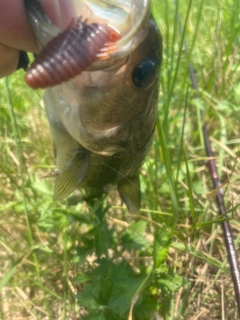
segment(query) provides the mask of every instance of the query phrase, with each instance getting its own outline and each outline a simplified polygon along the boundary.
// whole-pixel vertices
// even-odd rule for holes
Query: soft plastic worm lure
[[[25,75],[25,82],[34,89],[50,87],[57,85],[69,80],[88,68],[95,60],[108,58],[110,52],[111,52],[117,49],[111,43],[116,42],[120,37],[119,33],[106,24],[99,24],[95,23],[91,24],[87,24],[78,19],[72,28],[66,30],[51,40],[42,50],[37,56]]]

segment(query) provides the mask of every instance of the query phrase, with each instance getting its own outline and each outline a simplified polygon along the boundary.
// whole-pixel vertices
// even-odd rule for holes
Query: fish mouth
[[[77,17],[80,17],[90,23],[106,23],[120,34],[120,39],[113,45],[114,49],[108,53],[108,59],[97,60],[86,70],[91,71],[109,69],[113,66],[117,67],[122,64],[124,64],[130,54],[139,44],[144,39],[147,34],[148,29],[146,26],[148,22],[150,13],[150,0],[74,0],[75,13]]]
[[[122,56],[126,55],[135,48],[142,39],[141,34],[139,38],[139,33],[143,33],[149,17],[150,7],[150,0],[74,0],[74,4],[76,16],[80,17],[84,20],[85,19],[90,23],[107,23],[111,27],[119,32],[121,36],[120,40],[116,43],[118,51],[112,53],[111,56],[122,55]]]
[[[147,25],[150,13],[150,0],[73,0],[74,12],[73,20],[81,19],[89,24],[94,23],[106,24],[116,31],[120,34],[120,39],[112,44],[114,49],[108,51],[107,59],[99,59],[94,62],[88,70],[91,71],[108,68],[118,63],[118,61],[124,61],[129,55],[139,44],[145,37],[148,30]],[[40,50],[54,37],[58,35],[61,31],[55,26],[51,22],[43,12],[41,7],[36,0],[24,0],[26,7],[31,7],[31,10],[28,10],[28,17],[38,41],[39,48]]]

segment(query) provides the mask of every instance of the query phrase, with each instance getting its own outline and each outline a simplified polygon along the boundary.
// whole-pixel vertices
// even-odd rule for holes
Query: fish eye
[[[148,57],[142,61],[137,65],[135,67],[132,74],[132,78],[133,84],[137,87],[146,88],[150,86],[153,83],[157,76],[158,70],[160,64],[158,59]]]

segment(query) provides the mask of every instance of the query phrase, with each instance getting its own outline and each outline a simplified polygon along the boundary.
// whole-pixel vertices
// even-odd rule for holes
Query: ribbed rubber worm
[[[119,33],[106,24],[88,24],[78,19],[72,28],[67,29],[51,40],[40,52],[28,70],[25,76],[25,82],[31,87],[35,89],[55,86],[71,79],[85,70],[98,59],[104,59],[108,57],[108,51],[112,51],[114,47],[110,44],[117,41],[120,37]]]

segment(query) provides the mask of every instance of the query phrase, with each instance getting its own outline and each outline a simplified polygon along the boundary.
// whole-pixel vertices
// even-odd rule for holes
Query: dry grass
[[[239,27],[236,23],[240,8],[238,0],[222,2],[215,0],[210,4],[205,2],[199,22],[198,17],[201,0],[192,3],[186,31],[186,38],[188,42],[188,52],[181,48],[181,36],[175,14],[175,5],[165,2],[160,4],[155,0],[155,8],[164,41],[164,59],[159,107],[159,121],[153,147],[142,170],[143,209],[140,216],[130,216],[122,207],[114,192],[108,199],[89,207],[85,202],[73,207],[51,201],[54,178],[43,178],[55,169],[48,126],[41,100],[41,95],[26,88],[22,81],[23,72],[13,75],[8,85],[12,102],[8,98],[5,80],[0,80],[0,289],[0,319],[6,320],[11,319],[80,319],[92,312],[88,319],[132,319],[129,312],[124,317],[110,312],[110,304],[97,305],[98,298],[88,301],[91,306],[95,304],[101,314],[99,318],[86,306],[85,295],[79,303],[77,294],[85,294],[90,283],[93,293],[97,295],[97,279],[117,279],[118,268],[123,262],[127,263],[128,279],[122,278],[123,287],[136,276],[151,275],[143,290],[136,293],[154,303],[159,311],[152,312],[152,319],[217,320],[238,319],[236,304],[218,212],[214,199],[215,194],[207,168],[199,112],[200,108],[204,108],[214,154],[225,195],[225,200],[237,250],[239,252],[240,211],[239,206],[240,151],[239,146],[239,117],[238,106],[240,102],[239,70]],[[193,61],[201,96],[197,102],[188,75],[189,59]],[[140,313],[135,313],[133,319],[138,320],[150,319],[150,313],[144,318],[144,314],[151,304],[139,304]],[[103,220],[97,218],[97,211],[106,207],[108,203],[111,207]],[[179,9],[184,22],[188,3],[179,2]],[[104,258],[109,260],[109,278],[103,276]],[[156,266],[156,246],[163,255],[158,257],[162,261]],[[108,315],[101,313],[105,307]],[[14,104],[14,113],[10,108]],[[100,291],[102,296],[108,293]],[[162,232],[162,239],[157,238]]]

